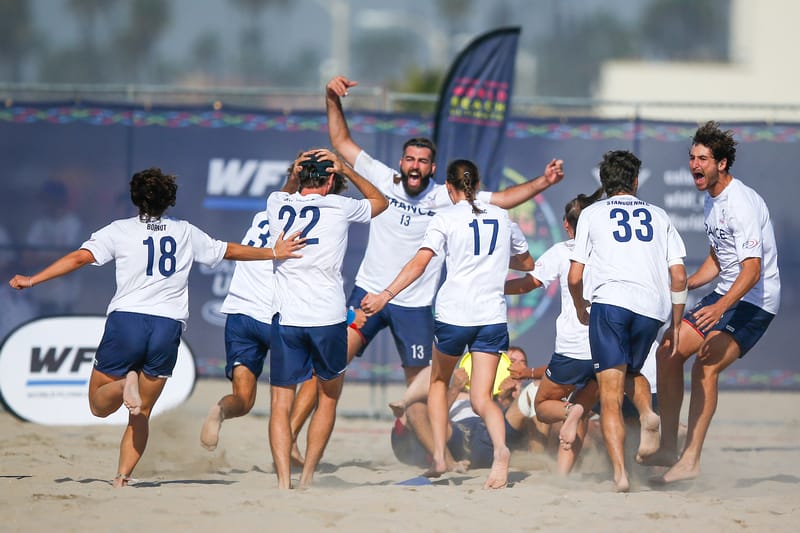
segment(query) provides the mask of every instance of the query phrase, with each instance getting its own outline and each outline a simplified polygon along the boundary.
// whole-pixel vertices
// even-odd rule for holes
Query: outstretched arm
[[[19,290],[25,289],[57,277],[63,276],[84,266],[95,262],[95,258],[89,250],[81,248],[70,253],[58,259],[42,270],[32,276],[16,275],[9,281],[9,285],[13,288]]]
[[[528,251],[524,252],[524,253],[511,256],[509,266],[510,269],[518,271],[522,271],[526,272],[534,270],[534,260]]]
[[[342,109],[341,98],[346,97],[349,89],[357,85],[357,82],[351,81],[343,76],[336,76],[330,80],[326,86],[326,105],[328,124],[328,129],[331,145],[350,165],[354,165],[358,154],[363,150],[353,141]]]
[[[529,274],[523,277],[510,279],[505,282],[504,290],[504,294],[509,295],[518,295],[528,293],[544,285],[536,278]]]
[[[403,268],[394,280],[380,294],[369,294],[365,295],[361,302],[361,309],[369,316],[373,315],[381,311],[388,302],[422,275],[430,261],[434,257],[434,252],[429,248],[421,248]]]
[[[299,230],[284,240],[284,232],[280,233],[273,248],[263,248],[253,247],[231,242],[227,243],[224,259],[229,259],[242,261],[259,260],[281,260],[291,258],[303,257],[295,252],[305,246],[305,238],[299,238],[300,232]]]
[[[385,196],[370,182],[358,173],[348,164],[335,154],[328,150],[324,149],[319,149],[314,152],[319,160],[331,161],[333,165],[329,170],[344,176],[356,187],[371,204],[371,214],[373,218],[385,210],[388,206],[388,202]]]
[[[502,191],[493,192],[490,201],[493,204],[505,209],[509,209],[517,206],[532,198],[563,179],[564,175],[562,160],[553,159],[546,166],[543,175],[523,183],[512,186]]]

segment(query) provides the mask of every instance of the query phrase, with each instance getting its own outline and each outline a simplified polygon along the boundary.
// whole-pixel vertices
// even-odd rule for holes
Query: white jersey
[[[574,247],[574,239],[554,244],[536,260],[534,270],[527,274],[542,283],[545,290],[555,279],[559,280],[561,299],[561,311],[556,321],[556,327],[555,352],[569,358],[583,360],[591,360],[588,332],[588,327],[579,322],[568,287],[568,274],[570,267],[570,256]],[[590,286],[589,276],[590,268],[585,268],[583,277],[585,293]]]
[[[574,250],[570,259],[591,267],[591,302],[615,305],[660,321],[665,321],[671,312],[670,281],[668,262],[685,257],[685,247],[683,241],[664,210],[630,195],[617,195],[597,202],[582,211],[577,224]]]
[[[483,212],[479,215],[474,214],[470,204],[465,200],[440,210],[431,220],[420,248],[430,248],[436,255],[445,257],[447,276],[436,297],[435,318],[450,325],[467,326],[507,323],[504,285],[508,270],[510,256],[525,253],[528,249],[527,240],[517,225],[509,219],[507,211],[497,206],[476,201],[476,206]]]
[[[188,317],[188,278],[192,265],[195,261],[213,268],[223,259],[227,249],[227,243],[214,239],[188,222],[167,217],[145,223],[137,216],[115,221],[94,233],[80,247],[91,252],[95,259],[95,265],[102,265],[112,260],[116,262],[116,293],[109,304],[107,312],[120,311],[140,313],[171,318],[185,323]]]
[[[370,201],[363,199],[359,200],[334,194],[329,195],[289,193],[279,191],[271,193],[267,203],[268,219],[272,234],[270,241],[272,246],[282,230],[287,236],[302,229],[302,236],[307,238],[306,245],[300,252],[302,257],[273,262],[275,275],[275,311],[280,313],[280,324],[291,326],[324,326],[346,321],[346,303],[341,272],[344,255],[347,247],[349,225],[353,222],[368,223],[372,212]]]
[[[726,294],[740,273],[742,260],[756,256],[761,258],[761,276],[759,280],[742,299],[772,314],[777,314],[780,302],[780,281],[778,268],[776,243],[768,209],[762,198],[753,189],[734,178],[729,185],[716,197],[706,196],[704,209],[705,215],[705,226],[709,241],[714,250],[720,265],[720,280],[714,290],[721,294]]]
[[[372,183],[388,200],[388,208],[370,222],[368,246],[356,277],[356,285],[372,293],[378,293],[391,283],[403,267],[416,253],[425,234],[426,229],[436,209],[453,205],[445,185],[430,181],[427,188],[417,196],[409,196],[400,182],[394,179],[400,175],[362,150],[356,158],[354,169]],[[434,257],[422,276],[394,298],[391,303],[403,307],[422,307],[431,305],[439,283],[442,258]],[[477,198],[487,203],[491,200],[491,192],[479,192]]]
[[[242,314],[264,323],[271,323],[273,313],[274,279],[272,261],[237,261],[233,275],[231,279],[227,295],[222,304],[220,311],[227,314]],[[255,215],[250,226],[241,242],[244,245],[259,247],[268,247],[270,237],[267,211],[262,211]]]

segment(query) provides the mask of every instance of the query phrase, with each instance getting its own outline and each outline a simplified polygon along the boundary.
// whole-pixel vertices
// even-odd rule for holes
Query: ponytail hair
[[[476,190],[480,180],[477,166],[472,161],[464,159],[458,159],[448,163],[446,174],[446,181],[452,185],[456,190],[463,191],[467,200],[471,206],[474,214],[480,214],[484,212],[475,205],[476,194]]]
[[[602,197],[604,189],[601,185],[595,192],[588,196],[584,194],[580,194],[565,205],[565,211],[564,218],[574,233],[577,226],[577,221],[582,210],[599,200]]]

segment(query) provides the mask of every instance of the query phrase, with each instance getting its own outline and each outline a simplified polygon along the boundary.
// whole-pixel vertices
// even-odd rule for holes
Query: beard
[[[401,174],[401,182],[406,193],[410,196],[417,196],[427,188],[431,178],[431,174],[426,175],[424,176],[418,173],[414,172],[410,175],[405,173]]]

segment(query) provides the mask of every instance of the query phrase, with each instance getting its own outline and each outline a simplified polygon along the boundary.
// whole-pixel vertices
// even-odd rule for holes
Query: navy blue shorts
[[[402,362],[402,367],[421,367],[428,366],[431,361],[431,349],[433,345],[434,331],[433,311],[431,306],[415,307],[403,307],[389,303],[377,314],[369,317],[365,324],[360,330],[365,342],[364,347],[382,330],[389,326]],[[364,289],[356,286],[352,291],[347,303],[348,307],[360,308],[360,302],[367,293]]]
[[[620,365],[627,365],[628,372],[637,372],[641,369],[662,324],[659,320],[643,316],[621,307],[607,304],[596,303],[591,306],[589,330],[589,338],[592,357],[595,373]]]
[[[764,334],[775,315],[768,312],[748,302],[741,301],[724,312],[718,323],[708,331],[723,331],[731,335],[738,344],[740,351],[740,357],[744,356],[757,342]],[[723,295],[713,292],[704,297],[690,310],[685,313],[683,320],[689,324],[705,339],[706,334],[695,327],[696,321],[693,314],[701,308],[717,302]]]
[[[241,314],[229,314],[226,319],[225,330],[226,367],[224,372],[230,381],[233,377],[233,367],[242,365],[249,369],[257,379],[261,375],[266,357],[270,348],[271,336],[272,329],[271,325],[257,320],[249,316]]]
[[[457,326],[435,321],[435,330],[434,341],[437,348],[442,354],[460,356],[464,354],[467,349],[471,352],[499,353],[507,351],[509,344],[508,328],[506,323],[475,326]]]
[[[593,360],[583,360],[571,358],[558,353],[554,353],[545,371],[545,373],[551,382],[561,385],[573,385],[578,389],[584,388],[590,380],[595,379]]]
[[[175,367],[182,329],[181,322],[170,318],[131,312],[115,311],[108,315],[102,339],[95,355],[94,369],[113,377],[121,377],[131,370],[140,371],[150,377],[170,377]]]
[[[272,324],[273,335],[271,340],[272,354],[270,360],[270,384],[280,386],[296,385],[311,378],[312,372],[323,381],[334,379],[345,371],[347,364],[347,327],[346,322],[325,326],[307,327],[279,325],[279,314],[275,314]]]

